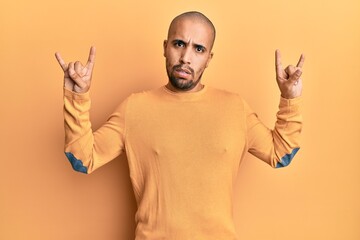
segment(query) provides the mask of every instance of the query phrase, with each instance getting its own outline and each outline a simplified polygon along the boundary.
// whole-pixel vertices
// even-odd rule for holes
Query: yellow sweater
[[[233,221],[232,208],[233,187],[241,160],[247,151],[274,167],[282,167],[288,165],[299,148],[299,138],[302,122],[299,106],[300,98],[290,100],[281,98],[274,130],[270,130],[261,123],[257,116],[237,94],[205,86],[201,91],[190,93],[173,93],[164,86],[154,90],[131,95],[120,105],[103,126],[93,132],[89,118],[90,100],[89,93],[79,94],[64,89],[65,145],[65,153],[75,170],[85,173],[89,173],[110,161],[125,151],[128,159],[131,179],[138,207],[135,218],[136,224],[136,240],[233,240],[237,238]]]

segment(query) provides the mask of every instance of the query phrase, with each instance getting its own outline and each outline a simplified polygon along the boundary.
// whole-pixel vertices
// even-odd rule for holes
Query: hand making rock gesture
[[[301,54],[300,58],[296,66],[290,65],[283,69],[281,61],[281,54],[279,50],[276,50],[275,54],[276,76],[277,81],[279,88],[281,92],[281,96],[284,98],[290,99],[295,98],[301,96],[302,90],[302,79],[300,78],[302,74],[302,69],[304,62],[305,59],[303,54]]]
[[[54,53],[56,58],[62,68],[64,72],[64,87],[69,90],[79,93],[84,93],[88,91],[91,83],[92,73],[94,67],[96,50],[95,51],[95,47],[91,47],[89,55],[88,60],[84,67],[81,62],[77,61],[66,64],[58,52]]]

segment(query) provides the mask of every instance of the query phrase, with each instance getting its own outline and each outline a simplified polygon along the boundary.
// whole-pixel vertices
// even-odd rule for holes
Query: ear
[[[168,40],[164,40],[163,45],[163,56],[166,57],[166,55],[165,52],[166,54],[167,41]]]
[[[210,62],[213,57],[214,53],[212,51],[209,55],[209,56],[206,63],[206,68],[207,68]]]

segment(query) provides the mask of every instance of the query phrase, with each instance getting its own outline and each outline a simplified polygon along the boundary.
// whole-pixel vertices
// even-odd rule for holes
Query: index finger
[[[275,59],[276,71],[278,72],[282,70],[283,69],[281,61],[281,55],[280,50],[276,49],[275,54]]]
[[[67,70],[67,66],[65,62],[62,58],[60,54],[61,53],[56,52],[55,55],[56,58],[58,62],[62,68],[64,72]]]
[[[304,63],[305,58],[303,54],[301,54],[300,58],[297,64],[297,67],[302,68]]]
[[[89,68],[93,68],[95,61],[96,50],[94,46],[93,45],[90,49],[89,57],[88,58],[87,65]]]

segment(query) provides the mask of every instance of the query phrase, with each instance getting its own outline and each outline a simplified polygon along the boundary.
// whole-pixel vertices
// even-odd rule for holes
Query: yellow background
[[[304,81],[303,104],[304,126],[301,149],[291,165],[284,169],[272,169],[261,161],[249,156],[240,167],[236,189],[234,215],[240,239],[269,240],[302,239],[339,239],[360,240],[360,159],[359,155],[360,131],[360,0],[330,1],[326,0],[220,1],[182,1],[156,0],[152,1],[88,0],[70,1],[20,0],[16,1],[0,0],[0,149],[0,239],[8,240],[17,239],[89,239],[134,239],[136,205],[130,182],[126,157],[120,157],[88,176],[73,171],[63,152],[64,141],[62,107],[62,72],[54,57],[54,51],[60,51],[66,61],[86,60],[90,45],[98,47],[91,94],[93,101],[91,115],[94,130],[101,125],[119,102],[131,93],[157,87],[167,82],[162,47],[168,25],[174,16],[188,10],[198,10],[206,14],[215,24],[218,33],[214,49],[215,55],[203,77],[206,84],[240,93],[268,126],[273,126],[279,98],[274,69],[274,49],[279,48],[282,52],[284,65],[295,64],[302,51],[306,56],[303,77]]]

